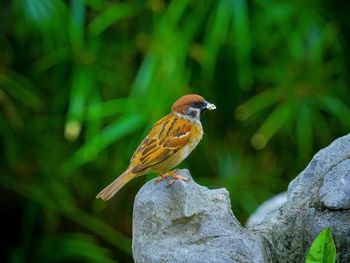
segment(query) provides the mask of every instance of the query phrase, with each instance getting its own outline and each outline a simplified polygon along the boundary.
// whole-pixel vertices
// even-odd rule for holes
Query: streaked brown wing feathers
[[[134,154],[131,160],[131,165],[135,165],[132,172],[136,173],[148,168],[161,162],[165,160],[171,156],[184,146],[189,140],[191,136],[191,124],[181,118],[171,114],[169,114],[155,124],[147,138],[143,141]]]

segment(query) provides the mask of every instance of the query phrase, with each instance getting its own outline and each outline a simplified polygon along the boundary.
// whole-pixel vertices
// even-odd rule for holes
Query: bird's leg
[[[168,176],[174,177],[179,170],[180,169],[175,169],[166,173],[160,174],[160,177],[158,178],[157,179],[155,182],[157,184],[164,180],[168,177],[170,177]]]
[[[172,174],[172,180],[168,183],[168,187],[171,187],[173,183],[177,180],[181,180],[187,182],[190,180],[189,178],[184,176],[178,175],[176,171],[175,172],[173,176]]]
[[[168,173],[164,174],[160,174],[160,176],[155,180],[155,184],[157,184],[166,179],[168,176],[166,174]]]
[[[176,180],[181,180],[187,182],[190,180],[188,177],[182,176],[178,174],[179,170],[180,169],[176,169],[171,171],[160,175],[160,179],[159,177],[156,181],[156,185],[157,184],[162,181],[166,179],[167,177],[171,176],[172,178],[168,185],[169,188]]]

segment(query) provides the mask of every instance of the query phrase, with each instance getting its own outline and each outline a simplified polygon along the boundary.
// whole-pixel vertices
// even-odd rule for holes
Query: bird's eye
[[[194,102],[192,105],[195,107],[199,107],[200,105],[200,103],[198,102]]]

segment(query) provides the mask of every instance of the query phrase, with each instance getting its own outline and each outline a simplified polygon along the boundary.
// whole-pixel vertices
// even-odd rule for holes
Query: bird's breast
[[[166,160],[160,163],[153,167],[152,166],[152,171],[155,172],[159,172],[161,173],[170,171],[171,169],[175,167],[188,157],[188,156],[194,149],[198,144],[202,138],[203,134],[203,130],[201,125],[197,124],[193,126],[192,133],[191,137],[187,144],[179,150]]]
[[[174,155],[178,156],[178,161],[174,166],[178,165],[181,162],[188,157],[189,154],[191,153],[201,140],[203,136],[203,131],[202,127],[199,122],[199,126],[198,124],[193,127],[192,131],[192,135],[188,143],[177,153]]]

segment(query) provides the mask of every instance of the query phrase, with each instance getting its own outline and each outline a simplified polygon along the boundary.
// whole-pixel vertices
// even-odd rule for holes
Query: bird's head
[[[207,110],[212,110],[217,109],[215,105],[205,100],[202,96],[194,94],[190,94],[181,97],[173,104],[172,108],[172,112],[181,114],[190,117],[194,119],[198,119],[200,118],[200,114]]]

